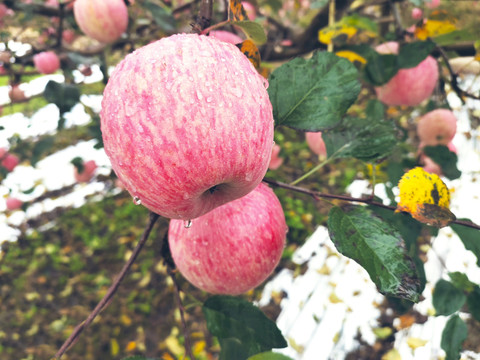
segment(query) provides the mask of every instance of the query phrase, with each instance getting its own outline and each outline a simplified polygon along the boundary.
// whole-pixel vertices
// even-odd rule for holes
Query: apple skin
[[[411,16],[413,19],[418,20],[422,18],[423,16],[423,11],[419,8],[416,7],[412,9]]]
[[[323,140],[321,132],[306,132],[305,135],[307,143],[312,152],[313,152],[318,155],[322,156],[326,156],[327,155],[326,146]]]
[[[433,57],[429,56],[414,68],[399,70],[395,76],[387,83],[379,87],[374,87],[378,98],[383,104],[394,106],[398,105],[415,106],[419,104],[431,96],[437,83],[439,74],[437,61]],[[376,47],[376,51],[382,54],[398,54],[399,45],[395,42],[387,42]]]
[[[6,155],[2,156],[2,158],[1,165],[10,172],[14,170],[14,169],[19,163],[19,159],[16,155],[8,153]]]
[[[247,15],[248,20],[253,21],[256,19],[256,9],[254,5],[249,2],[245,1],[242,1],[241,3]]]
[[[6,199],[6,206],[9,211],[12,211],[20,209],[22,207],[23,203],[22,201],[18,199],[13,197],[10,197]]]
[[[275,144],[272,149],[272,152],[270,161],[269,166],[268,168],[271,170],[275,170],[279,168],[282,164],[284,159],[278,156],[281,150],[281,148],[279,145]]]
[[[21,88],[20,90],[19,84],[13,84],[9,90],[8,93],[9,97],[13,103],[25,101],[27,98],[23,90]]]
[[[33,59],[34,65],[39,72],[43,74],[51,74],[57,71],[60,67],[60,61],[56,53],[52,51],[48,51],[46,52],[42,52],[38,54],[34,55]]]
[[[237,35],[233,33],[227,31],[219,30],[214,30],[209,33],[209,36],[216,38],[219,40],[229,43],[234,44],[234,45],[243,42],[243,39]]]
[[[274,123],[271,104],[266,89],[267,83],[237,47],[210,37],[193,34],[180,34],[165,38],[145,46],[128,55],[114,70],[105,89],[101,113],[101,128],[106,153],[110,159],[113,169],[128,191],[150,210],[164,217],[187,220],[196,218],[225,203],[246,195],[258,185],[267,171],[272,151]]]
[[[75,166],[74,171],[74,177],[76,181],[80,183],[84,183],[89,182],[94,175],[95,171],[97,167],[96,163],[94,160],[90,160],[83,163],[84,168],[83,170],[80,174]]]
[[[427,146],[444,145],[448,145],[455,135],[457,127],[457,120],[453,112],[447,109],[436,109],[429,112],[422,116],[419,121],[417,127],[417,133],[420,139],[421,144],[420,147]]]
[[[200,217],[193,220],[189,228],[185,228],[185,221],[174,219],[170,221],[168,238],[172,257],[180,273],[193,285],[205,291],[216,294],[238,295],[258,286],[271,274],[279,262],[284,248],[287,229],[284,213],[281,204],[274,193],[267,185],[260,183],[257,188],[245,196],[223,205]]]
[[[74,16],[76,21],[80,28],[86,35],[103,43],[111,43],[115,41],[126,31],[128,24],[128,10],[124,0],[76,0],[74,4]]]

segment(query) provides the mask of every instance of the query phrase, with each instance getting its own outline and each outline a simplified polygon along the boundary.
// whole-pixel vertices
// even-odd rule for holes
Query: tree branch
[[[146,242],[155,223],[158,219],[160,215],[150,212],[149,219],[141,238],[129,259],[120,272],[113,283],[110,287],[105,295],[90,314],[85,321],[78,325],[77,326],[55,355],[55,359],[60,359],[70,346],[74,344],[78,339],[83,330],[88,327],[95,318],[111,300],[116,292],[121,282],[134,262]]]

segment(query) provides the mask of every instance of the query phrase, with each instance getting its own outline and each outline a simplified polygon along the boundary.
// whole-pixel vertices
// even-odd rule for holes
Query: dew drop
[[[252,181],[253,177],[253,174],[251,173],[247,173],[245,177],[245,181],[249,182]]]
[[[192,225],[192,220],[186,220],[188,221],[184,221],[184,227],[186,228],[190,228]]]
[[[193,82],[194,80],[195,79],[191,76],[187,79],[189,79],[189,81]]]
[[[136,195],[133,199],[134,204],[137,205],[141,205],[141,203],[142,203],[140,198],[137,196]]]
[[[242,97],[243,93],[242,89],[238,88],[231,88],[232,92],[235,96],[239,98]]]
[[[207,97],[206,100],[207,103],[211,103],[213,99],[212,97]]]
[[[196,95],[198,99],[198,100],[202,100],[203,98],[203,97],[202,93],[198,90],[196,91]]]
[[[275,145],[275,141],[273,141],[273,145]]]
[[[227,61],[226,60],[226,59],[222,57],[220,60],[223,62]]]

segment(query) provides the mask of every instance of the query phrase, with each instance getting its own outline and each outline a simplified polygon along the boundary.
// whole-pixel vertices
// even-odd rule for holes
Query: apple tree
[[[23,211],[16,242],[3,242],[0,257],[0,354],[2,359],[79,358],[171,359],[176,358],[237,360],[290,359],[274,350],[289,346],[270,313],[254,305],[264,282],[282,268],[292,266],[291,254],[318,225],[325,225],[337,251],[364,267],[388,306],[400,317],[421,300],[428,281],[424,268],[426,249],[443,227],[451,227],[468,251],[480,260],[480,225],[468,219],[458,219],[450,209],[452,180],[463,179],[454,142],[458,125],[449,94],[477,107],[467,115],[470,130],[478,126],[479,89],[465,86],[463,74],[479,75],[478,39],[480,35],[471,14],[480,15],[480,3],[427,0],[288,0],[228,1],[192,0],[3,0],[0,4],[0,80],[8,89],[8,101],[2,106],[3,120],[16,113],[31,114],[50,103],[56,105],[55,131],[38,135],[10,133],[7,144],[0,149],[0,171],[5,197],[5,220]],[[436,283],[432,301],[436,315],[450,316],[440,341],[447,359],[458,359],[468,332],[463,313],[480,322],[480,285],[463,273],[444,269],[445,277]],[[23,167],[33,167],[71,145],[89,140],[109,158],[109,165],[99,166],[94,159],[72,156],[74,184],[50,190],[39,180],[26,190],[12,181]],[[78,209],[57,208],[37,213],[31,209],[42,202],[69,195],[95,181],[104,185],[98,195]],[[369,193],[359,197],[348,194],[348,186],[360,179],[369,181]],[[78,106],[89,116],[87,124],[72,124],[69,117]],[[50,76],[37,95],[25,90],[25,83]],[[101,110],[89,104],[88,97],[102,95]],[[5,134],[12,124],[0,123]],[[378,186],[384,189],[385,197],[375,192]]]

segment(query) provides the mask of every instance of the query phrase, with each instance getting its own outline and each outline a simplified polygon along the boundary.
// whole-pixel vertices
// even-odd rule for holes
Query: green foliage
[[[448,179],[453,180],[459,178],[461,175],[461,173],[456,166],[458,158],[456,154],[448,149],[448,147],[444,145],[438,145],[436,146],[427,146],[423,148],[423,152],[442,168],[442,172]]]
[[[269,352],[265,352],[263,353],[257,354],[248,358],[248,360],[292,360],[291,358],[284,355],[277,353]]]
[[[388,156],[393,150],[397,142],[395,125],[390,121],[384,119],[384,107],[379,101],[370,101],[366,110],[366,117],[362,118],[352,118],[348,117],[343,119],[339,126],[329,130],[324,131],[322,134],[327,150],[328,157],[353,157],[365,161],[374,161]]]
[[[432,299],[433,305],[436,311],[436,315],[450,315],[459,310],[463,306],[466,301],[466,297],[465,294],[451,283],[445,280],[441,279],[436,283]]]
[[[253,21],[246,20],[242,21],[235,21],[231,23],[239,27],[247,34],[250,39],[258,45],[264,44],[267,40],[267,38],[263,27],[258,23]]]
[[[59,109],[61,114],[70,111],[72,107],[78,103],[80,99],[80,91],[77,86],[68,84],[60,83],[50,80],[45,87],[44,96],[47,101],[55,104]]]
[[[338,207],[333,207],[330,212],[327,224],[330,236],[339,252],[359,263],[369,274],[372,280],[377,286],[380,292],[388,295],[403,298],[414,302],[418,301],[420,294],[420,282],[413,260],[409,257],[403,240],[399,232],[389,224],[383,221],[364,207],[352,206],[343,210]]]
[[[209,331],[215,336],[218,337],[222,350],[220,354],[220,359],[227,360],[244,360],[249,356],[275,348],[282,348],[288,346],[276,324],[265,316],[262,311],[249,302],[236,297],[228,296],[213,296],[206,300],[203,306],[203,310]]]
[[[456,360],[460,359],[460,355],[461,347],[463,342],[467,337],[467,326],[463,320],[457,315],[452,315],[448,321],[443,331],[441,341],[441,347],[446,353],[446,360]]]
[[[176,20],[169,11],[165,8],[151,1],[146,1],[139,4],[150,12],[156,24],[166,32],[175,32],[177,27]]]
[[[460,238],[464,245],[466,249],[472,251],[477,258],[477,265],[480,266],[480,242],[478,241],[479,237],[479,232],[478,230],[456,224],[451,224],[450,226]],[[462,220],[469,221],[469,219],[460,219]]]
[[[327,52],[315,52],[311,59],[296,58],[276,69],[270,76],[268,92],[273,108],[273,113],[276,125],[282,125],[305,131],[318,131],[328,129],[338,124],[341,118],[357,98],[360,90],[360,84],[357,79],[358,74],[354,66],[348,61]]]

